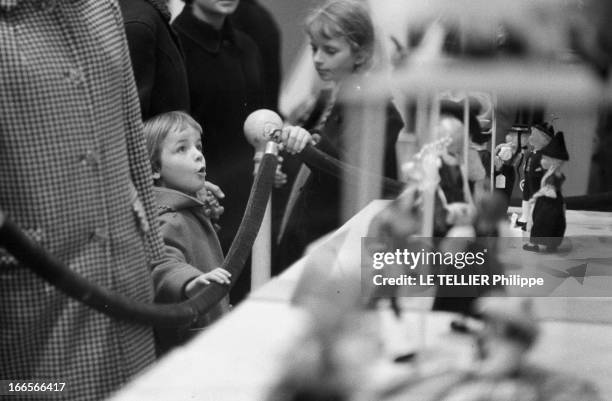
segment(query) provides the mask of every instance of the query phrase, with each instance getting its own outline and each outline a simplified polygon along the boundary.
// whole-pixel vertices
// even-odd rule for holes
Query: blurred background
[[[600,0],[550,0],[503,2],[499,1],[447,1],[437,0],[423,3],[411,0],[364,0],[370,5],[380,36],[384,57],[392,64],[401,46],[402,55],[410,57],[415,49],[414,44],[421,40],[429,24],[440,14],[451,15],[461,21],[463,32],[459,42],[475,44],[478,61],[482,58],[483,42],[499,47],[501,35],[506,42],[504,51],[523,60],[545,60],[556,65],[583,65],[604,90],[608,87],[607,72],[609,64],[610,5]],[[538,119],[554,123],[556,130],[565,132],[571,160],[563,167],[567,180],[563,188],[566,196],[596,194],[612,191],[612,162],[611,127],[608,109],[604,100],[584,99],[578,92],[571,107],[549,104],[539,109]],[[313,68],[303,22],[308,12],[323,1],[317,0],[258,0],[274,17],[281,33],[281,50],[282,78],[279,109],[286,117],[313,92],[318,80]],[[502,142],[516,115],[503,109],[504,100],[499,98],[496,143]],[[412,140],[405,132],[399,139],[398,150],[400,158],[408,158],[410,151],[403,144]],[[184,7],[182,0],[169,0],[174,16]],[[521,198],[518,184],[513,193],[513,199]],[[461,55],[473,56],[461,44]],[[396,93],[396,102],[403,102],[402,93]],[[603,210],[607,208],[598,204],[594,209]],[[499,26],[504,25],[504,31],[500,34]],[[525,89],[531,84],[525,81]],[[577,82],[585,77],[576,77]]]

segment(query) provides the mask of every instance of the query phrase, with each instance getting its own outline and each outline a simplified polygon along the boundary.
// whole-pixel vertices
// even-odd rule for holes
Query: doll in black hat
[[[528,138],[530,134],[530,126],[514,124],[510,129],[506,135],[506,141],[496,146],[494,162],[495,168],[495,190],[503,194],[507,203],[510,201],[516,178],[519,173],[519,167],[523,160],[524,154],[528,144]]]
[[[530,218],[533,204],[529,202],[533,195],[540,189],[542,178],[545,172],[540,163],[542,157],[541,150],[549,144],[554,136],[554,129],[551,124],[544,123],[540,124],[536,124],[531,127],[531,133],[528,139],[529,144],[533,150],[526,152],[523,173],[522,189],[523,193],[522,200],[522,213],[515,224],[525,230],[527,229],[527,222]]]
[[[541,150],[541,157],[540,164],[545,173],[542,178],[540,189],[534,193],[529,202],[533,204],[532,223],[530,238],[530,242],[522,247],[526,250],[536,252],[543,250],[550,252],[555,252],[562,241],[566,229],[565,204],[561,189],[565,177],[560,170],[563,163],[569,160],[569,155],[566,148],[563,132],[558,132],[552,139],[548,145]]]

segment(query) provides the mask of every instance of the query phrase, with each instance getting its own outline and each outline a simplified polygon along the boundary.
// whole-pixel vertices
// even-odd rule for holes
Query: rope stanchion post
[[[271,154],[278,155],[278,145],[274,142],[270,140],[274,132],[282,129],[283,123],[280,117],[275,112],[265,109],[261,109],[250,114],[245,121],[244,126],[244,134],[247,139],[255,149],[254,164],[254,174],[257,174],[263,154]],[[255,290],[270,280],[271,276],[272,238],[271,207],[270,199],[268,199],[264,216],[256,238],[253,244],[251,258],[251,290]]]

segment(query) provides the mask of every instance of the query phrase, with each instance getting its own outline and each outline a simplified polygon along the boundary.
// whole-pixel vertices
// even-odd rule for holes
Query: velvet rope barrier
[[[272,190],[277,161],[276,154],[264,154],[258,173],[255,177],[248,202],[239,229],[222,266],[232,274],[230,286],[213,282],[189,300],[175,304],[162,304],[138,302],[112,291],[94,284],[68,267],[32,241],[13,223],[0,213],[0,245],[7,251],[36,274],[69,296],[113,318],[148,325],[161,326],[186,326],[196,321],[199,316],[206,313],[229,292],[242,271],[263,217],[268,199]]]
[[[383,191],[397,197],[404,190],[405,183],[382,176],[376,175],[366,172],[359,168],[334,158],[311,145],[308,145],[296,156],[309,166],[325,172],[341,179],[345,179],[354,180],[361,176],[371,176],[382,181]]]
[[[397,197],[404,189],[405,183],[382,176],[370,173],[362,169],[339,160],[309,144],[295,156],[311,167],[323,171],[340,179],[352,181],[356,180],[361,177],[372,177],[382,182],[382,187],[384,192]],[[282,130],[282,119],[276,112],[265,109],[253,111],[245,123],[245,133],[248,133],[249,141],[256,147],[261,147],[264,142],[271,140],[281,144]]]

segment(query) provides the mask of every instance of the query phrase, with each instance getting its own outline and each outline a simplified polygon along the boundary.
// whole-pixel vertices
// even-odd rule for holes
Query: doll
[[[535,192],[537,192],[540,188],[542,178],[545,172],[540,163],[541,157],[541,150],[549,144],[554,135],[554,129],[551,125],[545,123],[532,126],[529,140],[532,150],[526,154],[525,159],[524,170],[522,206],[522,214],[517,220],[516,225],[526,231],[527,227],[527,222],[532,213],[531,206],[529,202]]]
[[[528,140],[529,130],[527,126],[513,125],[506,136],[506,141],[496,146],[494,164],[495,162],[495,187],[496,191],[502,193],[505,197],[507,202],[511,200],[512,193],[516,179],[518,166],[522,163],[524,150],[527,146]]]
[[[559,132],[552,139],[548,145],[541,150],[540,166],[545,173],[541,180],[541,187],[534,193],[529,202],[533,204],[532,223],[529,243],[522,247],[526,250],[536,252],[543,250],[550,252],[556,251],[562,241],[566,229],[565,204],[561,191],[561,187],[565,177],[560,170],[563,162],[570,160],[565,144],[563,132]]]

